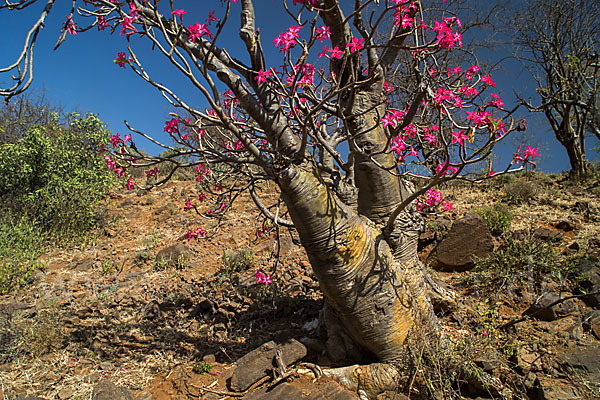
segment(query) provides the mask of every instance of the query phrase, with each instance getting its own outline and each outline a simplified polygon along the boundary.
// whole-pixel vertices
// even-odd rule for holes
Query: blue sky
[[[33,89],[44,90],[48,98],[68,110],[89,111],[99,114],[111,131],[123,134],[129,132],[122,121],[126,119],[133,127],[164,141],[169,140],[163,130],[167,115],[172,109],[157,90],[139,78],[132,71],[119,67],[113,63],[117,52],[127,50],[126,36],[119,36],[119,28],[112,36],[108,30],[100,33],[95,29],[73,36],[68,36],[57,51],[52,50],[72,2],[57,1],[36,44]],[[200,93],[192,88],[171,65],[163,61],[161,56],[152,52],[146,40],[139,40],[132,35],[131,45],[144,66],[154,78],[170,87],[192,105],[204,108],[205,101]],[[528,120],[530,129],[525,134],[535,137],[526,143],[539,147],[542,158],[538,165],[543,171],[558,172],[569,169],[566,152],[554,138],[541,114],[521,114]],[[268,65],[281,65],[281,56],[272,43],[272,39],[294,22],[283,11],[280,1],[268,0],[256,0],[257,24],[260,28]],[[13,12],[0,11],[0,36],[11,39],[0,41],[0,65],[4,66],[12,62],[22,47],[24,35],[38,15],[38,9],[30,8],[23,11]],[[509,60],[504,62],[503,67],[492,75],[497,84],[496,89],[508,107],[515,98],[513,89],[535,96],[535,84],[517,62]],[[190,11],[184,17],[184,24],[203,23],[209,11],[216,10],[215,16],[224,13],[219,1],[200,1],[188,0],[176,2],[176,7]],[[232,4],[234,10],[229,22],[231,30],[222,36],[220,44],[232,54],[244,59],[244,48],[238,37],[239,17],[236,12],[240,4]],[[498,152],[499,162],[494,164],[496,170],[501,168],[510,157],[517,143],[510,143],[501,147]],[[588,159],[599,160],[599,154],[591,149],[600,145],[591,139],[588,144]],[[508,55],[501,52],[489,52],[483,56],[491,59]],[[156,152],[156,148],[137,140],[138,145],[150,152]],[[73,19],[81,26],[87,23],[87,19],[77,16]]]

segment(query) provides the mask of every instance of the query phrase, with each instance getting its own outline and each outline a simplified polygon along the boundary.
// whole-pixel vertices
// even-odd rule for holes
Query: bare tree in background
[[[514,39],[517,57],[523,62],[537,82],[537,91],[542,101],[538,106],[527,101],[527,106],[531,110],[543,112],[550,124],[556,138],[566,149],[571,167],[571,176],[576,179],[584,177],[587,172],[585,138],[586,130],[600,138],[600,122],[597,117],[597,112],[600,90],[600,3],[595,0],[536,0],[524,2],[526,8],[519,7],[515,19]]]
[[[430,294],[448,295],[431,281],[417,257],[417,240],[421,224],[419,212],[450,205],[431,191],[434,185],[454,179],[477,181],[522,168],[513,161],[501,172],[476,173],[474,167],[490,155],[494,146],[516,128],[498,96],[493,95],[493,78],[481,74],[477,65],[448,65],[448,53],[461,46],[461,21],[451,13],[440,11],[440,21],[431,21],[419,1],[315,0],[280,2],[290,19],[276,39],[260,37],[253,0],[224,1],[219,13],[199,16],[177,9],[173,2],[116,2],[105,0],[86,1],[73,11],[64,25],[60,41],[68,35],[96,27],[119,32],[129,40],[128,52],[119,53],[115,61],[158,89],[177,111],[164,127],[179,147],[169,146],[129,125],[132,131],[171,151],[168,158],[147,156],[138,151],[132,138],[113,137],[113,149],[106,164],[120,173],[133,164],[146,168],[152,185],[164,184],[178,167],[194,166],[202,186],[229,200],[209,213],[225,213],[238,194],[248,189],[258,208],[275,228],[288,225],[297,231],[327,302],[325,322],[330,338],[329,349],[338,360],[371,353],[380,362],[341,370],[345,380],[372,398],[384,388],[407,382],[409,367],[422,355],[425,342],[444,347],[444,337],[430,303]],[[193,104],[149,74],[136,54],[135,47],[142,40],[152,42],[156,56],[163,56],[205,99],[204,105]],[[395,68],[401,54],[415,60],[409,72],[415,84],[405,86],[403,94],[395,96],[389,77],[407,70]],[[241,22],[238,34],[246,53],[237,57],[219,45],[235,14]],[[8,98],[26,87],[30,45],[19,59],[25,62],[15,85],[0,92]],[[275,181],[282,204],[265,205],[260,194],[263,181]],[[165,176],[156,167],[160,161],[173,161],[175,168]],[[264,46],[279,46],[281,57],[267,59]],[[375,34],[386,20],[393,21],[383,37]],[[202,238],[205,234],[201,227],[188,233],[187,238]],[[529,163],[536,153],[530,149],[517,161]],[[405,178],[422,178],[423,186],[415,189]],[[77,28],[88,17],[91,25]],[[126,186],[137,186],[130,177]],[[344,142],[348,151],[337,149]],[[24,7],[35,1],[20,1]],[[439,1],[437,6],[452,7]],[[179,162],[183,155],[189,162]]]

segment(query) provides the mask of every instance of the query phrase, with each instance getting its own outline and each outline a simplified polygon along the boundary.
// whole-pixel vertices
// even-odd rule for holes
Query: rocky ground
[[[192,182],[181,181],[147,192],[123,191],[112,193],[106,204],[108,221],[91,242],[73,248],[56,248],[39,259],[45,267],[35,273],[30,287],[0,297],[0,399],[40,398],[45,399],[199,399],[358,398],[325,376],[316,381],[308,366],[296,362],[332,366],[325,354],[318,318],[323,302],[316,280],[294,233],[283,230],[256,233],[263,225],[249,198],[241,195],[227,213],[206,215],[184,210],[185,201],[197,199]],[[511,181],[492,182],[483,186],[455,185],[441,189],[454,204],[454,211],[427,217],[420,248],[421,258],[432,267],[431,274],[456,294],[456,302],[438,301],[434,305],[453,348],[451,358],[502,381],[502,390],[442,384],[441,365],[422,366],[404,395],[414,398],[430,398],[427,387],[435,387],[439,396],[550,399],[600,398],[600,294],[590,295],[600,289],[600,189],[596,183],[576,185],[537,173]],[[491,209],[498,203],[514,215],[509,229],[500,229],[502,224],[480,210]],[[183,235],[201,225],[208,234],[207,238],[187,239]],[[255,282],[258,269],[274,282],[268,286]],[[201,205],[208,209],[217,198],[208,198]],[[277,200],[272,191],[265,190],[272,205]]]

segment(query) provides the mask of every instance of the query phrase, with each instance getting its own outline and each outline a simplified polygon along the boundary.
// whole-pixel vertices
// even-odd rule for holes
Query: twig
[[[200,390],[224,396],[237,397],[242,397],[244,396],[256,387],[261,385],[271,378],[269,376],[265,376],[245,391],[239,392],[222,391],[216,390],[206,387],[202,387],[192,384],[189,385]]]

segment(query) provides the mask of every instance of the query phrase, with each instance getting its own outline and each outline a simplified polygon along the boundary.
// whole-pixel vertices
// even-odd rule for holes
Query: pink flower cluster
[[[299,32],[302,26],[290,26],[287,31],[281,33],[278,37],[273,40],[276,46],[285,52],[286,52],[291,48],[298,44]]]
[[[63,23],[65,26],[66,31],[71,35],[77,35],[77,30],[76,32],[77,26],[75,22],[74,22],[70,16],[67,16],[67,21]]]
[[[194,44],[196,40],[201,38],[205,35],[211,39],[212,41],[213,37],[211,33],[208,29],[208,24],[203,24],[197,23],[193,25],[188,27],[189,34],[188,36],[188,40],[191,40]]]
[[[445,172],[446,175],[452,175],[457,173],[458,171],[458,167],[454,167],[448,166],[448,167]],[[441,173],[444,168],[446,167],[447,162],[445,162],[443,163],[438,165],[435,169],[436,174],[437,174]]]
[[[462,35],[457,32],[452,32],[451,27],[455,24],[460,27],[462,27],[460,20],[456,17],[446,17],[442,22],[434,21],[435,25],[432,29],[437,33],[436,42],[443,48],[450,50],[456,45],[460,48],[462,45]]]
[[[260,268],[254,275],[256,280],[256,283],[259,284],[263,284],[266,286],[267,286],[272,283],[270,276],[271,275],[265,275],[261,272]]]
[[[447,201],[443,201],[442,193],[433,189],[429,189],[425,194],[425,200],[417,200],[417,207],[419,211],[433,211],[441,203],[446,211],[453,210],[453,203]]]
[[[106,162],[106,166],[113,171],[114,171],[117,176],[117,177],[121,178],[125,176],[125,169],[124,169],[117,164],[116,161],[113,160],[107,155],[104,156]],[[129,191],[130,190],[134,189],[137,182],[133,180],[131,176],[127,179],[126,186]]]
[[[113,61],[120,67],[125,68],[125,64],[130,64],[130,59],[128,59],[126,53],[122,52],[118,52],[117,54],[117,58],[114,60]]]
[[[403,29],[408,28],[412,28],[413,19],[410,15],[411,11],[417,11],[416,1],[393,0],[396,4],[396,5],[400,4],[395,10],[393,15],[394,21],[394,25]]]
[[[164,131],[167,132],[172,135],[174,133],[179,133],[179,126],[178,126],[181,121],[180,120],[176,118],[172,118],[171,120],[165,122],[165,124]]]
[[[191,229],[191,230],[187,232],[184,236],[185,239],[190,239],[194,238],[194,239],[207,237],[206,236],[206,233],[202,228],[200,225],[196,230]]]
[[[532,160],[537,156],[538,157],[540,156],[537,150],[539,150],[537,148],[533,148],[529,146],[526,146],[526,149],[522,152],[520,151],[521,147],[520,145],[517,150],[518,151],[513,154],[515,162],[530,163],[534,164]]]

